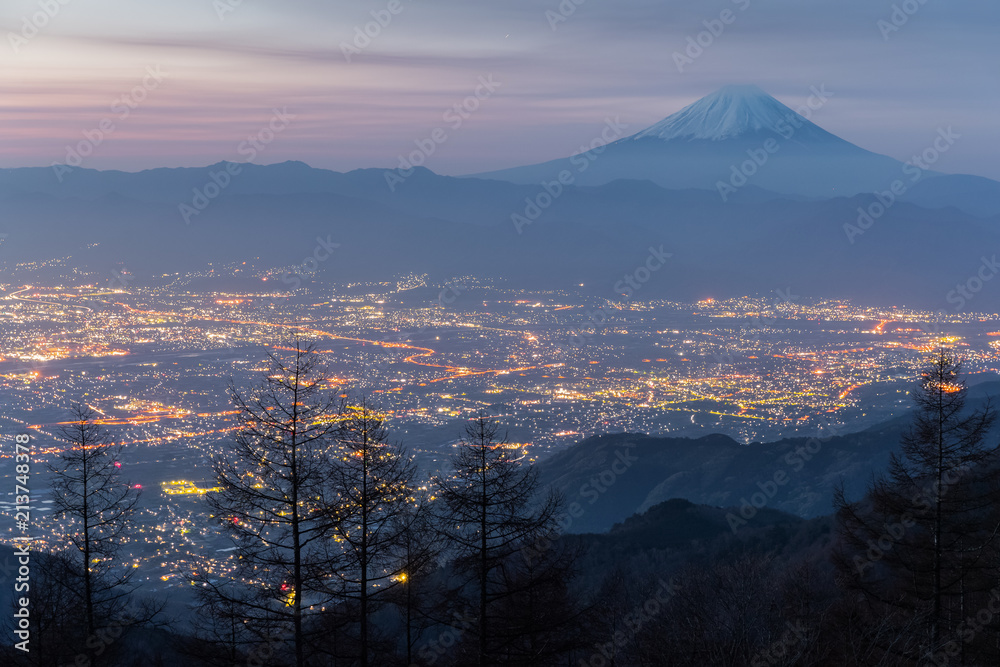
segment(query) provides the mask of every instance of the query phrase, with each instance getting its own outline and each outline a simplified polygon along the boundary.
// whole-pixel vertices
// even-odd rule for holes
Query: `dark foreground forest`
[[[928,359],[905,435],[894,446],[887,468],[868,481],[865,494],[849,494],[840,479],[832,515],[808,520],[767,507],[792,472],[777,468],[741,506],[714,507],[676,498],[656,505],[600,534],[576,534],[572,524],[602,501],[599,474],[586,501],[544,486],[519,447],[507,442],[502,421],[487,410],[469,417],[451,460],[438,475],[420,470],[369,397],[329,385],[322,355],[299,341],[290,353],[275,354],[257,386],[229,388],[241,425],[213,462],[217,490],[205,496],[206,511],[235,548],[224,576],[207,565],[187,573],[196,596],[181,615],[140,587],[122,558],[138,498],[117,464],[123,450],[110,442],[88,407],[78,407],[62,436],[68,447],[52,466],[54,506],[71,537],[59,553],[32,554],[30,655],[15,648],[17,619],[9,619],[3,665],[352,666],[648,666],[995,665],[1000,659],[1000,455],[990,403],[970,405],[956,354],[943,348]],[[625,449],[604,462],[612,479],[631,466],[642,467]]]

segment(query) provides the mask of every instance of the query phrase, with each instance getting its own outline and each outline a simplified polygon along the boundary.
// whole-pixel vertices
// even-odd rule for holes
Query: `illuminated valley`
[[[479,408],[500,414],[512,443],[534,461],[597,433],[628,431],[677,436],[723,433],[743,442],[817,433],[828,427],[855,431],[904,411],[923,354],[941,340],[962,350],[971,378],[1000,370],[1000,317],[993,315],[948,315],[898,308],[865,308],[838,301],[809,302],[768,297],[692,303],[598,300],[581,293],[514,290],[466,276],[442,288],[413,277],[393,283],[344,285],[312,291],[263,291],[233,293],[160,287],[104,289],[90,285],[5,285],[0,320],[5,342],[0,377],[8,431],[29,428],[42,461],[61,451],[58,435],[71,401],[79,396],[101,415],[99,422],[124,449],[126,478],[143,490],[137,531],[127,546],[131,561],[153,589],[180,584],[178,573],[195,569],[225,573],[230,555],[202,506],[203,496],[214,489],[210,459],[236,428],[227,386],[249,387],[264,368],[265,350],[282,351],[296,335],[316,342],[330,365],[330,388],[365,392],[388,416],[392,433],[415,453],[425,476],[436,472],[456,441],[463,422]],[[46,524],[47,505],[37,504],[41,533],[57,543],[70,527]]]

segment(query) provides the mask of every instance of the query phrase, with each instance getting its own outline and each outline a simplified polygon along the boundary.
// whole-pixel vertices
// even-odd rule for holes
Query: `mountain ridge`
[[[755,85],[732,85],[725,86],[689,105],[649,127],[620,141],[626,142],[647,139],[657,139],[663,141],[701,139],[712,141],[720,141],[763,132],[780,133],[792,124],[800,125],[795,132],[826,140],[844,141],[824,130],[777,100]]]
[[[932,169],[938,158],[923,163],[903,162],[856,145],[817,126],[811,119],[833,93],[814,94],[815,101],[795,111],[754,85],[732,85],[721,88],[639,132],[607,142],[581,154],[523,166],[472,174],[468,178],[490,179],[522,184],[537,184],[551,181],[568,171],[577,185],[598,186],[622,179],[649,180],[667,189],[714,189],[723,197],[749,184],[783,195],[825,198],[886,192],[898,182],[902,187],[901,200],[909,197],[937,208],[952,206],[976,216],[1000,215],[1000,182],[978,176],[937,172]],[[954,138],[943,144],[936,138],[928,151],[937,156],[950,149]],[[923,185],[944,178],[936,187]]]
[[[570,507],[575,501],[582,509],[567,531],[574,533],[601,533],[668,500],[679,499],[698,505],[741,508],[745,511],[734,521],[736,528],[751,523],[763,509],[776,510],[808,520],[832,514],[834,489],[843,481],[848,498],[861,498],[872,475],[886,470],[890,453],[898,450],[900,439],[911,422],[908,414],[901,415],[856,432],[823,436],[783,438],[775,441],[740,444],[726,435],[712,434],[697,438],[657,436],[636,433],[606,434],[590,437],[537,463],[542,487],[561,491]],[[969,410],[983,406],[990,397],[1000,396],[1000,380],[990,379],[970,387]],[[626,468],[614,462],[625,459],[630,463]],[[989,437],[1000,439],[1000,427]]]
[[[191,203],[194,189],[203,189],[221,166],[132,173],[83,170],[59,184],[50,169],[11,170],[0,175],[0,232],[4,233],[5,258],[41,262],[70,255],[100,275],[112,275],[124,263],[155,275],[204,270],[209,262],[241,262],[256,258],[272,268],[300,264],[321,236],[355,249],[322,266],[310,282],[378,278],[416,271],[443,279],[472,270],[525,285],[549,284],[554,288],[574,288],[584,282],[588,295],[601,299],[619,299],[613,287],[649,247],[663,247],[674,256],[642,290],[641,298],[668,298],[681,301],[770,293],[779,285],[807,298],[849,298],[861,303],[946,308],[945,295],[981,264],[981,248],[1000,246],[1000,216],[977,218],[953,208],[926,209],[901,199],[856,237],[845,235],[845,226],[857,226],[860,212],[880,204],[875,194],[828,198],[784,196],[748,183],[724,203],[713,191],[667,189],[648,180],[619,180],[600,186],[568,185],[535,222],[518,233],[510,218],[545,191],[539,186],[437,175],[421,168],[392,192],[378,169],[342,173],[312,169],[301,163],[249,165],[186,224],[177,206]],[[984,289],[972,305],[978,312],[994,312],[1000,294]],[[376,236],[385,262],[373,263],[360,260]]]

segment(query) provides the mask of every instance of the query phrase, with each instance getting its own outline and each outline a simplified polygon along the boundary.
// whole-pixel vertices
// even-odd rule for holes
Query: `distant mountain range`
[[[646,436],[641,434],[607,434],[588,438],[537,463],[542,486],[562,491],[568,508],[574,502],[580,506],[566,530],[572,533],[601,533],[632,516],[675,498],[720,508],[732,508],[716,518],[716,524],[726,520],[736,531],[771,520],[762,510],[776,510],[803,518],[815,518],[833,513],[833,489],[842,482],[850,499],[860,499],[873,475],[886,470],[890,452],[899,451],[900,438],[910,425],[912,417],[904,415],[858,432],[812,438],[800,437],[743,445],[720,433],[695,439]],[[993,379],[969,388],[969,410],[982,407],[988,399],[1000,396],[1000,383]],[[1000,440],[1000,427],[989,436],[994,443]]]
[[[912,166],[863,150],[828,133],[754,87],[725,88],[633,136],[616,138],[611,124],[607,129],[608,146],[552,163],[460,178],[441,176],[420,167],[408,172],[370,169],[339,173],[290,162],[266,166],[226,163],[199,168],[157,169],[134,173],[73,168],[0,169],[0,261],[7,265],[63,258],[101,280],[124,267],[140,282],[164,274],[242,263],[276,270],[271,278],[282,288],[315,281],[383,279],[406,272],[428,273],[434,281],[468,273],[508,279],[516,287],[583,288],[597,298],[622,298],[615,285],[644,263],[653,247],[673,256],[634,297],[689,299],[771,293],[779,289],[807,297],[852,298],[860,302],[956,309],[948,294],[974,276],[1000,245],[1000,183],[983,178],[919,171],[920,179],[910,182]],[[338,246],[313,276],[281,280],[314,253],[320,239]],[[962,304],[966,310],[997,310],[1000,302],[999,280]],[[743,181],[733,174],[753,171]]]
[[[630,516],[677,497],[699,504],[735,508],[732,513],[734,528],[756,524],[761,509],[778,510],[808,519],[832,513],[833,486],[844,479],[854,497],[859,497],[872,472],[884,469],[890,451],[896,449],[899,431],[892,427],[883,427],[856,434],[814,441],[804,438],[785,439],[771,443],[741,444],[724,435],[712,435],[697,439],[653,437],[639,434],[618,434],[595,436],[538,463],[541,481],[562,491],[568,503],[579,503],[583,513],[571,523],[568,533],[601,533]],[[618,456],[634,457],[636,465],[613,478],[607,473]],[[736,511],[745,505],[745,515]]]
[[[906,163],[865,150],[826,131],[755,86],[732,86],[720,89],[646,129],[580,155],[535,165],[479,174],[475,176],[531,185],[554,178],[563,170],[570,172],[576,185],[603,185],[618,180],[649,180],[667,189],[711,189],[726,197],[748,184],[781,194],[813,198],[832,198],[891,191],[896,180],[906,187],[900,198],[933,207],[952,206],[976,215],[1000,215],[1000,182],[974,176],[957,175],[945,177],[931,168],[961,137],[950,128],[942,127],[929,137],[927,150]],[[818,88],[801,109],[807,116],[821,108],[832,94]]]

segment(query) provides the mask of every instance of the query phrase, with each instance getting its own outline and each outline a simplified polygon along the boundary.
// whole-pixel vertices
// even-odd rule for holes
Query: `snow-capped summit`
[[[720,141],[763,131],[786,133],[790,123],[811,125],[816,130],[827,134],[807,121],[794,111],[755,85],[727,85],[635,135],[631,139],[657,138],[662,140],[693,139]]]
[[[832,134],[810,121],[826,113],[817,102],[826,102],[817,89],[810,89],[800,113],[753,85],[729,85],[718,90],[645,129],[632,130],[626,121],[614,120],[612,138],[608,138],[610,123],[590,142],[582,143],[577,153],[565,158],[483,174],[476,177],[536,185],[558,179],[563,183],[586,186],[602,185],[617,180],[646,180],[671,189],[705,189],[717,192],[725,199],[746,185],[782,194],[810,197],[850,196],[877,191],[899,179],[905,165],[892,158],[872,153]]]

